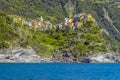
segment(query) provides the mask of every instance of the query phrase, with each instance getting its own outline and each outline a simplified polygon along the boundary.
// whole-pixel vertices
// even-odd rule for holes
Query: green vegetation
[[[30,29],[23,25],[18,23],[14,23],[6,14],[2,13],[0,13],[2,18],[0,18],[0,20],[3,22],[0,25],[0,48],[8,48],[12,47],[17,46],[25,47],[30,46],[38,53],[38,55],[42,56],[47,57],[51,56],[54,52],[56,50],[60,50],[60,52],[64,50],[71,49],[76,51],[78,57],[84,56],[85,53],[90,51],[94,53],[101,51],[105,51],[106,49],[106,45],[107,45],[105,40],[104,39],[102,35],[102,33],[98,27],[92,26],[89,24],[84,25],[84,27],[79,30],[75,31],[69,31],[69,32],[64,29],[64,28],[60,30],[57,33],[55,29],[53,29],[46,31],[38,31],[34,32],[34,30]]]
[[[65,14],[67,17],[67,13],[65,11],[64,5],[66,2],[66,0],[23,0],[25,1],[21,0],[1,0],[0,5],[0,10],[1,10],[9,14],[13,15],[17,15],[22,16],[26,18],[31,18],[33,19],[38,18],[42,16],[46,19],[52,21],[54,23],[59,22],[64,19],[65,15],[64,17]]]
[[[9,15],[15,15],[22,16],[26,18],[30,18],[34,19],[39,18],[42,16],[46,19],[51,21],[51,22],[55,24],[61,22],[63,22],[64,18],[69,16],[69,8],[66,8],[66,4],[67,4],[69,0],[34,0],[36,1],[30,0],[23,0],[25,1],[17,0],[1,0],[0,5],[0,10],[3,11]],[[103,26],[100,28],[105,28],[110,34],[113,39],[114,37],[114,41],[120,42],[120,31],[119,24],[120,26],[119,20],[120,22],[119,15],[120,12],[119,7],[120,1],[116,0],[117,1],[111,0],[72,0],[72,2],[74,5],[74,14],[81,13],[83,12],[92,14],[95,18],[98,23],[98,26]],[[108,15],[111,19],[113,23],[111,25],[111,21],[109,21],[103,16],[105,15],[104,12],[103,8],[105,8],[108,14]]]
[[[97,23],[97,27],[90,24],[85,25],[82,29],[72,32],[68,32],[63,29],[57,32],[53,29],[49,31],[43,32],[45,31],[38,31],[34,32],[34,30],[29,29],[25,26],[22,25],[18,23],[14,23],[10,17],[8,15],[17,15],[27,19],[29,18],[32,19],[40,18],[42,15],[46,20],[50,20],[52,23],[56,24],[62,22],[66,16],[67,18],[69,13],[65,6],[68,0],[19,0],[1,0],[0,5],[0,11],[6,12],[5,13],[0,12],[0,48],[8,48],[17,46],[28,47],[26,46],[31,46],[38,54],[42,56],[47,57],[51,56],[54,52],[54,51],[59,50],[59,53],[62,53],[63,51],[72,50],[77,56],[77,58],[80,58],[86,54],[84,53],[90,52],[95,53],[100,52],[104,52],[108,50],[107,46],[108,46],[109,42],[113,48],[110,49],[115,51],[118,49],[120,40],[120,35],[119,30],[120,32],[119,24],[120,26],[119,19],[119,1],[103,0],[78,0],[74,0],[71,2],[76,1],[76,4],[74,4],[74,10],[76,10],[72,12],[78,13],[82,13],[83,12],[92,14],[95,18]],[[111,24],[109,20],[107,20],[104,16],[104,12],[103,7],[105,8],[111,19],[113,23]],[[109,37],[108,35],[104,35],[100,30],[100,28],[105,29],[109,32]],[[116,6],[111,6],[114,5]]]
[[[119,28],[120,23],[119,20],[120,22],[119,15],[119,10],[120,12],[119,7],[120,1],[108,0],[81,0],[80,2],[77,0],[76,8],[76,12],[79,13],[83,12],[92,14],[95,18],[97,22],[97,24],[100,28],[105,29],[109,32],[109,39],[112,43],[116,43],[114,45],[110,44],[113,46],[119,48],[120,44],[120,26]],[[107,17],[106,19],[106,15],[105,17],[106,13],[108,14]],[[105,11],[107,12],[104,12]],[[120,52],[120,49],[119,50]]]
[[[12,19],[9,18],[11,17],[9,17],[4,13],[1,12],[0,15],[0,48],[9,48],[10,46],[11,41],[13,41],[17,39],[19,37],[18,34],[15,33],[14,28],[10,25],[12,25]]]

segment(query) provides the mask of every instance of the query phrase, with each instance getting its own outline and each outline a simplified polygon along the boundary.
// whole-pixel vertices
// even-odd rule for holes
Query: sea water
[[[120,80],[120,64],[79,64],[73,63],[69,64],[61,63],[1,63],[0,66],[0,80]]]

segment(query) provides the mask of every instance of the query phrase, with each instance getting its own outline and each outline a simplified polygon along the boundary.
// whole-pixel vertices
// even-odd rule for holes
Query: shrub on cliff
[[[14,28],[11,25],[12,24],[12,19],[8,17],[5,13],[0,12],[0,21],[1,23],[0,23],[0,43],[3,44],[3,46],[5,46],[6,47],[7,44],[2,41],[8,41],[9,42],[9,41],[11,42],[13,41],[19,37],[17,33],[14,32]],[[1,45],[2,46],[2,45]],[[8,47],[8,46],[7,47]]]

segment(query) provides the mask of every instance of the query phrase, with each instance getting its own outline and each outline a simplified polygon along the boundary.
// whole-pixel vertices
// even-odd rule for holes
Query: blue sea
[[[52,64],[48,63],[1,63],[0,66],[0,80],[120,80],[120,64],[79,64],[73,63],[69,64],[61,63],[50,63]]]

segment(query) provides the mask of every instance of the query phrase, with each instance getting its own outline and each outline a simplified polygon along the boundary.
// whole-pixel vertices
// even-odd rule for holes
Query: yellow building
[[[90,13],[89,15],[88,13],[87,17],[87,21],[90,22],[95,22],[95,20]]]

